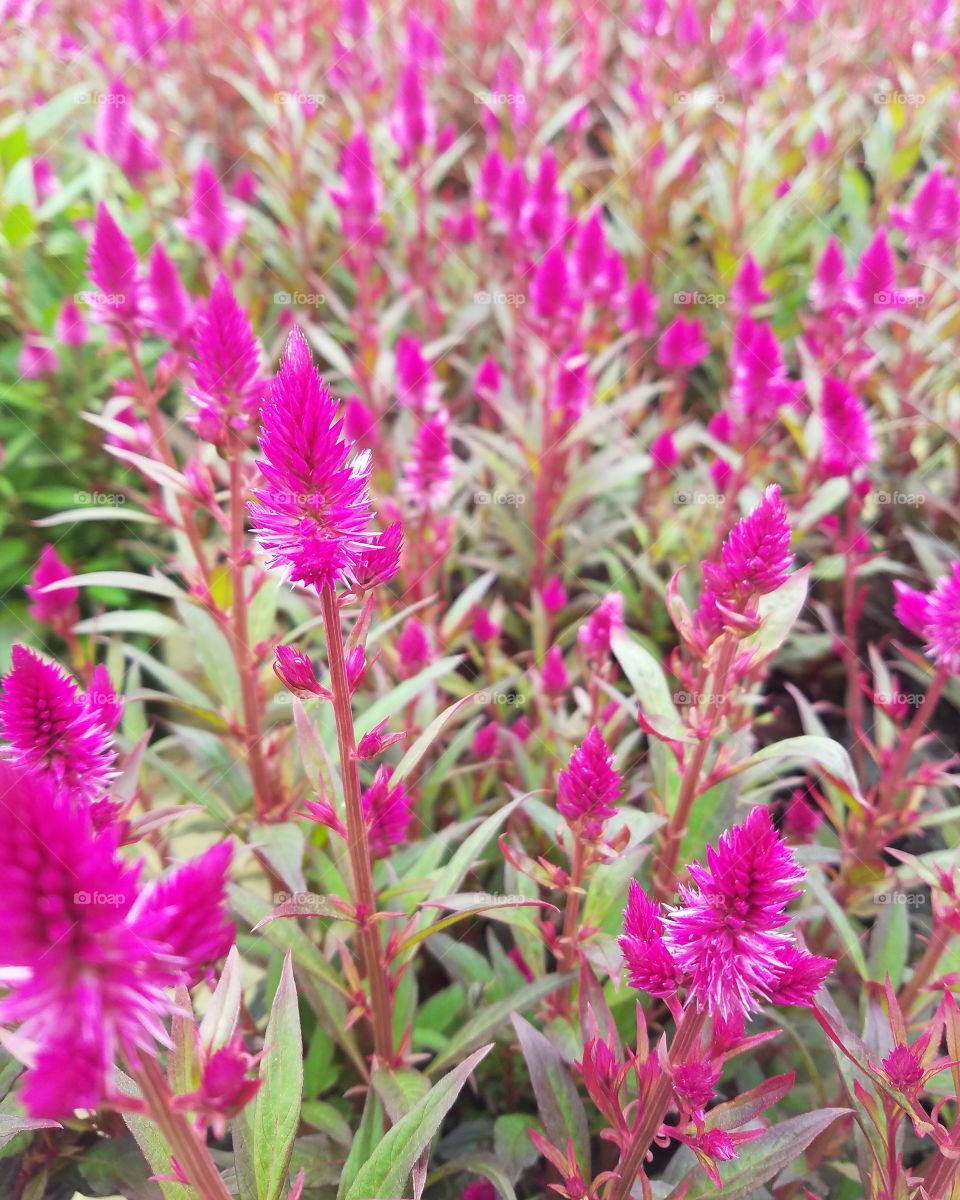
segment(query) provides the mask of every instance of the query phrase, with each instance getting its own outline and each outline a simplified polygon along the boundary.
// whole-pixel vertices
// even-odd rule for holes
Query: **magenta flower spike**
[[[192,419],[199,435],[216,444],[224,444],[229,432],[245,429],[256,419],[264,389],[260,376],[260,348],[247,315],[237,301],[227,278],[221,273],[214,285],[208,302],[197,318],[193,342],[194,358],[190,363],[195,383],[189,393],[199,409]]]
[[[176,267],[160,243],[154,246],[149,260],[144,299],[144,317],[148,330],[172,343],[178,343],[189,335],[194,316],[194,308],[190,297],[183,285]]]
[[[164,1022],[176,1007],[170,989],[178,983],[190,984],[229,949],[234,935],[224,913],[224,880],[230,857],[230,844],[219,845],[199,859],[174,870],[165,880],[142,889],[138,882],[141,865],[128,866],[118,857],[117,830],[94,831],[88,809],[49,778],[19,765],[0,763],[0,783],[11,818],[0,823],[0,865],[5,883],[4,905],[0,907],[0,960],[14,981],[0,1005],[0,1020],[17,1024],[20,1038],[32,1049],[33,1061],[24,1078],[21,1097],[29,1113],[38,1117],[64,1117],[77,1108],[95,1108],[114,1093],[114,1066],[120,1057],[135,1064],[141,1054],[154,1055],[156,1043],[169,1044]]]
[[[53,545],[47,544],[43,549],[33,574],[31,583],[25,586],[25,590],[32,602],[29,611],[31,616],[40,623],[49,624],[70,616],[79,598],[79,587],[62,588],[49,593],[42,591],[49,585],[68,578],[75,573],[61,559]]]
[[[289,336],[279,371],[262,408],[259,469],[266,485],[255,491],[250,511],[254,528],[272,566],[284,567],[293,581],[319,589],[348,584],[373,544],[370,529],[371,511],[368,491],[369,455],[350,458],[350,445],[344,441],[338,406],[316,370],[303,335],[297,329]]]
[[[227,246],[240,235],[245,225],[245,217],[229,210],[221,182],[209,160],[203,159],[196,171],[189,214],[183,225],[183,230],[189,238],[205,248],[215,259],[220,260]]]
[[[140,314],[141,282],[139,276],[139,263],[132,244],[119,227],[105,205],[101,203],[98,207],[93,239],[90,246],[88,264],[90,277],[99,290],[99,295],[91,297],[97,319],[104,322],[117,323],[133,330]]]
[[[615,803],[623,795],[623,782],[620,774],[613,766],[614,756],[604,740],[598,728],[594,725],[580,746],[575,749],[566,768],[559,775],[557,785],[557,809],[571,827],[579,832],[586,841],[596,841],[602,836],[605,823],[617,814]]]
[[[402,492],[415,512],[424,513],[438,510],[451,497],[454,460],[447,431],[448,417],[446,410],[440,410],[432,415],[419,427],[403,469]]]
[[[115,774],[116,752],[100,706],[79,690],[74,680],[60,667],[21,645],[14,645],[12,652],[12,668],[3,680],[0,696],[0,731],[9,745],[3,751],[7,759],[48,778],[54,786],[66,788],[75,796],[90,802],[103,798]]]
[[[89,329],[85,317],[74,299],[71,298],[65,301],[58,315],[55,327],[56,338],[65,345],[72,347],[77,347],[86,344],[90,337]]]
[[[960,562],[954,561],[946,573],[939,578],[931,592],[924,594],[898,581],[894,582],[896,598],[895,614],[904,626],[925,640],[925,651],[928,657],[942,669],[952,675],[960,674]]]
[[[750,599],[774,591],[787,580],[794,560],[790,550],[791,532],[786,510],[777,485],[771,485],[766,489],[758,506],[735,526],[723,544],[720,564],[703,563],[704,585],[713,595],[716,602],[729,609],[738,609]]]
[[[667,371],[683,375],[697,366],[708,356],[710,348],[704,336],[702,324],[699,320],[678,317],[668,325],[661,336],[657,347],[656,362]]]
[[[823,434],[820,456],[820,469],[826,477],[861,473],[876,459],[877,450],[866,409],[862,402],[844,382],[832,376],[826,376],[823,381],[820,409]]]

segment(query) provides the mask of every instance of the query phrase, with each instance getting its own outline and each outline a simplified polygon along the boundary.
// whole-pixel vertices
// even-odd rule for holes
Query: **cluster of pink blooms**
[[[898,580],[893,584],[896,595],[895,613],[905,628],[925,640],[927,654],[942,670],[952,675],[960,674],[960,563],[954,561],[929,593],[923,593]]]
[[[695,886],[680,884],[681,905],[663,910],[646,896],[638,884],[632,883],[620,944],[631,985],[673,1002],[682,988],[701,1010],[726,1020],[756,1011],[764,1004],[808,1005],[833,966],[832,960],[814,956],[798,947],[794,938],[780,931],[790,921],[785,911],[787,904],[802,893],[798,885],[803,875],[791,850],[776,832],[767,809],[756,808],[744,823],[721,836],[716,847],[707,849],[707,866],[696,863],[688,868]]]

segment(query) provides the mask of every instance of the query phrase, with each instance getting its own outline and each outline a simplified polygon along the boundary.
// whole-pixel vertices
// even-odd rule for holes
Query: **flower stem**
[[[230,558],[232,585],[231,627],[234,655],[239,676],[244,721],[243,740],[253,785],[256,815],[260,818],[273,807],[272,789],[262,750],[262,714],[256,672],[249,642],[249,626],[244,574],[245,538],[245,497],[242,460],[239,448],[235,448],[229,457],[230,487]]]
[[[673,1092],[672,1076],[668,1072],[662,1071],[642,1109],[643,1115],[618,1165],[616,1178],[609,1183],[605,1200],[628,1200],[634,1183],[641,1172],[646,1156],[669,1110]],[[669,1063],[671,1068],[685,1062],[696,1044],[707,1017],[706,1012],[699,1012],[694,1005],[687,1004],[677,1028],[669,1052]]]
[[[144,1057],[134,1075],[141,1089],[151,1118],[158,1128],[191,1186],[202,1200],[231,1200],[229,1192],[204,1143],[191,1125],[187,1117],[172,1107],[169,1088],[162,1072],[155,1061]]]
[[[351,698],[347,675],[342,633],[336,596],[331,586],[323,586],[321,596],[346,813],[347,843],[352,872],[355,904],[360,911],[359,937],[365,972],[369,983],[375,1051],[383,1066],[389,1066],[394,1058],[392,1019],[387,983],[387,973],[379,933],[371,918],[376,911],[376,904],[366,826],[362,809]]]
[[[699,741],[684,770],[676,806],[667,825],[660,853],[654,868],[654,889],[656,898],[661,902],[671,898],[676,886],[678,858],[683,838],[686,832],[692,808],[698,793],[701,775],[721,711],[726,700],[727,680],[736,652],[739,640],[736,634],[726,632],[723,637],[718,653],[717,665],[710,683],[712,690],[706,718],[707,733]]]
[[[916,742],[938,703],[950,675],[944,667],[939,665],[924,699],[904,733],[897,749],[885,773],[880,787],[878,807],[883,811],[893,802],[908,766]]]
[[[924,952],[914,968],[911,978],[904,987],[899,998],[900,1008],[908,1016],[921,991],[933,976],[939,961],[947,947],[950,937],[950,931],[944,924],[940,924],[933,931]]]

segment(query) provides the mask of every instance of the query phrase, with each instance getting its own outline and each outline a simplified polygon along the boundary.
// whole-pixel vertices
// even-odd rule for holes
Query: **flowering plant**
[[[960,902],[955,718],[960,696],[960,547],[956,533],[956,293],[960,198],[956,150],[957,13],[949,2],[797,0],[751,8],[694,0],[511,6],[493,0],[216,2],[0,1],[0,411],[5,655],[0,694],[0,1194],[19,1200],[105,1196],[170,1200],[506,1200],[555,1194],[573,1200],[960,1200]]]

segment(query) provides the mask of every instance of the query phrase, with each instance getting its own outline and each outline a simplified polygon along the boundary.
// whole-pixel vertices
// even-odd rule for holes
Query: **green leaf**
[[[413,772],[444,728],[461,709],[475,702],[476,693],[472,693],[446,708],[434,719],[406,752],[391,776],[391,787],[404,780]]]
[[[497,1118],[494,1124],[494,1149],[497,1160],[503,1164],[511,1180],[515,1182],[523,1170],[533,1165],[539,1157],[539,1152],[530,1137],[530,1132],[533,1128],[540,1132],[537,1120],[525,1114],[506,1114]]]
[[[840,1117],[850,1112],[848,1108],[826,1108],[787,1119],[766,1132],[758,1139],[738,1147],[738,1157],[731,1162],[719,1164],[719,1172],[723,1181],[722,1188],[716,1188],[707,1179],[695,1178],[691,1190],[686,1193],[685,1200],[704,1200],[715,1197],[719,1200],[736,1200],[749,1195],[796,1159],[814,1139]]]
[[[51,592],[72,586],[81,587],[113,587],[150,594],[167,599],[175,599],[193,602],[188,594],[170,580],[162,576],[137,574],[133,572],[104,570],[71,576],[47,585],[44,592]]]
[[[853,765],[848,752],[838,743],[830,738],[808,735],[801,735],[782,740],[764,747],[736,765],[732,770],[740,772],[770,761],[791,760],[817,767],[826,776],[840,787],[860,805],[865,805]]]
[[[889,903],[881,908],[880,914],[871,931],[869,960],[870,978],[879,983],[883,983],[888,975],[896,991],[901,985],[907,960],[909,943],[909,923],[907,905],[900,903]]]
[[[528,1069],[547,1138],[558,1147],[566,1147],[568,1139],[572,1142],[578,1164],[584,1177],[590,1178],[589,1128],[585,1111],[575,1084],[559,1052],[549,1040],[519,1015],[513,1014],[512,1019]]]
[[[611,638],[611,647],[640,705],[641,710],[651,725],[666,738],[681,741],[688,741],[688,735],[674,703],[673,691],[660,664],[649,651],[627,633],[618,630]]]
[[[207,1051],[215,1051],[226,1045],[232,1036],[237,1023],[242,996],[242,984],[240,976],[240,962],[238,950],[234,945],[227,955],[221,975],[200,1025],[199,1033],[201,1043]]]
[[[442,658],[411,678],[403,681],[373,704],[365,707],[362,713],[357,716],[355,723],[357,738],[361,737],[382,721],[392,716],[403,708],[412,700],[418,698],[428,684],[452,672],[462,660],[462,656],[455,655]]]
[[[383,1105],[373,1088],[368,1090],[360,1125],[353,1139],[347,1159],[342,1172],[337,1194],[337,1200],[344,1200],[363,1165],[370,1160],[375,1148],[383,1138],[384,1124]]]
[[[0,1148],[6,1145],[21,1132],[42,1129],[57,1129],[62,1128],[59,1122],[45,1119],[35,1119],[14,1114],[0,1113]]]
[[[298,1003],[292,965],[292,953],[288,949],[267,1027],[259,1075],[262,1082],[254,1102],[252,1150],[258,1200],[279,1200],[285,1189],[294,1140],[299,1123],[303,1081],[302,1043]]]
[[[527,984],[511,995],[483,1008],[462,1026],[433,1061],[428,1069],[431,1073],[447,1066],[488,1038],[502,1033],[507,1020],[512,1014],[524,1011],[561,987],[572,982],[575,976],[571,973],[564,975],[550,975]]]
[[[396,1123],[410,1111],[430,1090],[430,1081],[425,1075],[418,1071],[406,1067],[393,1070],[374,1069],[371,1082],[383,1102],[387,1114],[392,1123]]]
[[[401,1200],[405,1193],[405,1186],[413,1166],[430,1143],[447,1113],[452,1107],[471,1073],[493,1047],[488,1045],[481,1048],[437,1082],[385,1136],[371,1153],[346,1194],[346,1200]]]

